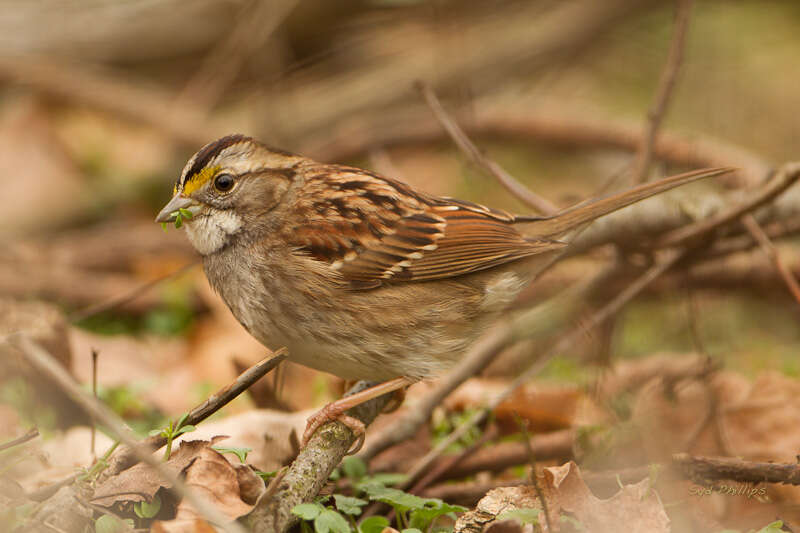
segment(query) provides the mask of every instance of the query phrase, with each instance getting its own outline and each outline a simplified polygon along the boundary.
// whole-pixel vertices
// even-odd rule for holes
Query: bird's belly
[[[348,328],[346,332],[337,329],[339,320],[322,323],[318,319],[307,320],[299,319],[281,326],[267,320],[258,321],[259,326],[249,329],[255,338],[264,345],[274,349],[286,346],[291,361],[350,380],[363,380],[383,381],[402,376],[422,379],[434,376],[451,367],[466,347],[468,339],[443,337],[434,324],[405,328],[399,328],[390,335],[377,335],[368,329],[357,331]]]
[[[291,361],[348,379],[386,380],[401,376],[422,379],[434,376],[450,368],[519,290],[521,285],[516,277],[501,273],[491,282],[449,281],[387,285],[367,291],[342,290],[323,278],[314,280],[291,278],[291,272],[276,264],[259,272],[241,268],[223,278],[225,262],[221,255],[219,267],[212,263],[206,270],[209,278],[237,319],[262,344],[274,349],[286,346]]]

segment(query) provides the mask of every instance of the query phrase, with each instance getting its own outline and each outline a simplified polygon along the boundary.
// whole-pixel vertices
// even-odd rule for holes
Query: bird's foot
[[[328,404],[320,410],[307,419],[307,424],[306,429],[303,435],[301,446],[305,447],[308,443],[315,432],[322,426],[329,422],[336,421],[340,422],[349,428],[357,438],[355,446],[348,451],[348,456],[357,453],[363,445],[365,438],[365,425],[360,420],[344,413],[350,406],[342,406],[337,402],[333,402]]]

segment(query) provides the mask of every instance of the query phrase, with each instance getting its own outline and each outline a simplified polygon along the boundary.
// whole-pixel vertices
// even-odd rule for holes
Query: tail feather
[[[551,238],[560,235],[580,225],[652,196],[694,181],[719,175],[733,171],[734,167],[721,167],[697,170],[665,178],[637,186],[630,189],[607,197],[594,200],[587,204],[580,204],[549,217],[517,217],[516,221],[527,225],[525,233],[534,237]]]

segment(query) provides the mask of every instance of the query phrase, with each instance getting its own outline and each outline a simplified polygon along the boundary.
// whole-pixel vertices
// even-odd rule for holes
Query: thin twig
[[[241,373],[234,381],[206,399],[203,403],[191,410],[182,425],[196,425],[209,417],[234,399],[287,358],[287,352],[286,348],[281,348]],[[105,473],[106,476],[114,475],[133,465],[136,458],[136,453],[127,446],[111,457],[108,469]],[[167,439],[161,435],[155,435],[144,440],[136,446],[156,451],[167,443]],[[177,421],[173,421],[173,425],[177,428]]]
[[[641,124],[630,121],[610,120],[597,114],[583,112],[578,115],[541,111],[532,112],[516,109],[512,112],[483,111],[463,127],[473,138],[490,139],[505,142],[539,143],[550,146],[586,149],[637,151],[643,142]],[[729,188],[757,185],[770,168],[770,164],[758,155],[744,148],[712,138],[680,136],[669,131],[661,131],[654,147],[654,157],[670,163],[692,168],[734,166],[739,170],[725,176],[722,182]],[[382,146],[386,148],[405,146],[425,146],[443,140],[447,135],[440,126],[421,115],[417,120],[410,119],[407,124],[398,124],[392,128],[371,128],[367,127],[331,138],[323,145],[306,144],[302,149],[322,160],[351,160],[364,155],[371,146]]]
[[[97,384],[98,351],[92,347],[91,353],[92,365],[92,396],[98,401]],[[91,420],[92,425],[91,430],[90,450],[93,460],[96,460],[96,421],[92,415]]]
[[[672,96],[678,73],[682,64],[693,0],[676,0],[676,9],[674,29],[667,59],[663,69],[652,105],[648,112],[647,122],[634,165],[633,178],[635,183],[642,183],[646,181],[659,129],[665,115]]]
[[[417,404],[414,409],[407,412],[366,442],[358,456],[367,461],[385,449],[411,437],[415,434],[418,428],[428,420],[435,407],[441,404],[442,400],[446,397],[462,383],[477,373],[491,361],[495,355],[511,342],[512,334],[511,328],[505,322],[496,325],[473,344],[457,366],[440,380],[435,388],[424,396]]]
[[[39,432],[37,428],[34,427],[29,430],[22,436],[12,440],[0,444],[0,451],[3,451],[27,442],[39,436]]]
[[[528,456],[527,447],[523,442],[510,441],[499,443],[484,447],[448,468],[438,477],[437,481],[451,480],[464,478],[474,475],[479,472],[500,472],[514,466],[524,464]],[[573,444],[575,440],[575,431],[570,428],[549,433],[539,434],[532,437],[529,443],[538,459],[544,461],[556,460],[561,461],[573,458]],[[432,469],[438,469],[440,464],[447,462],[450,458],[444,458],[433,464]]]
[[[720,227],[740,218],[744,215],[772,200],[796,182],[800,176],[800,162],[791,162],[783,165],[774,175],[771,179],[758,190],[752,192],[741,202],[730,206],[710,217],[666,233],[655,242],[657,247],[670,247],[705,237]]]
[[[528,421],[523,420],[518,413],[514,412],[514,417],[521,432],[528,456],[529,463],[531,468],[530,479],[544,512],[548,531],[553,531],[550,513],[544,493],[539,483],[536,466],[536,457],[533,449],[530,443],[530,436],[528,428]]]
[[[218,510],[216,506],[188,487],[184,481],[166,467],[164,463],[154,458],[149,450],[138,443],[135,436],[118,416],[83,390],[65,370],[44,349],[24,335],[15,334],[8,337],[7,341],[19,349],[28,362],[41,373],[47,376],[65,392],[73,401],[87,412],[93,414],[99,422],[103,424],[113,436],[131,448],[138,459],[155,469],[159,476],[170,485],[168,489],[174,493],[178,499],[186,499],[203,519],[220,527],[230,533],[245,533],[243,528],[237,523],[232,521]]]
[[[773,264],[776,270],[788,288],[795,300],[800,304],[800,285],[791,270],[784,264],[769,237],[753,215],[748,213],[741,218],[742,223],[755,240],[759,245],[766,256]]]
[[[439,479],[450,470],[458,465],[468,458],[472,456],[488,442],[496,438],[499,433],[494,426],[490,426],[476,441],[460,453],[448,458],[444,461],[438,463],[431,468],[428,474],[423,477],[412,487],[407,491],[413,494],[418,494],[433,483]]]
[[[76,313],[69,318],[71,322],[76,323],[87,319],[100,313],[109,311],[118,307],[126,304],[134,300],[152,288],[165,281],[179,276],[197,264],[199,262],[195,261],[183,266],[177,270],[147,282],[133,289],[127,293],[103,302],[92,305]]]
[[[547,354],[539,358],[517,377],[499,394],[490,400],[485,409],[478,412],[456,429],[414,465],[408,473],[407,484],[422,472],[454,442],[482,421],[520,386],[539,373],[550,360],[558,354],[562,354],[583,337],[586,331],[595,327],[616,313],[650,283],[673,266],[687,254],[683,251],[671,251],[664,260],[654,265],[629,285],[585,322],[576,327],[547,350]],[[606,279],[612,269],[608,269],[595,277],[596,282]]]
[[[543,215],[552,215],[558,212],[558,208],[526,187],[508,173],[498,164],[484,155],[474,144],[450,115],[446,112],[432,89],[422,82],[417,82],[416,87],[421,93],[436,118],[458,147],[467,157],[471,162],[494,178],[514,196]]]

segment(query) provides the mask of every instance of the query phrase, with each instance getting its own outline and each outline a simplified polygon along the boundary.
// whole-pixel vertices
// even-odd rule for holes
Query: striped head
[[[248,137],[241,135],[229,135],[208,144],[190,158],[175,185],[172,198],[156,217],[156,222],[172,222],[179,218],[185,223],[190,241],[202,256],[216,252],[229,243],[232,237],[261,220],[264,215],[280,203],[281,198],[289,189],[295,174],[294,167],[304,158],[290,153],[270,148]]]

